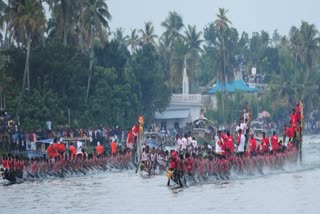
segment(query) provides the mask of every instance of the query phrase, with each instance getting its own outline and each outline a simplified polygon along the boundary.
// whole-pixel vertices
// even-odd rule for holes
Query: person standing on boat
[[[225,154],[224,143],[223,139],[221,135],[221,131],[218,131],[217,136],[215,138],[215,152],[217,156],[221,159],[225,157]]]
[[[180,151],[181,149],[182,144],[181,139],[179,134],[176,134],[175,144],[176,150],[176,151]]]
[[[187,134],[184,134],[184,136],[181,140],[181,151],[185,152],[187,148],[188,141],[187,138]]]
[[[77,142],[77,156],[78,158],[82,158],[82,156],[83,152],[82,154],[83,142],[79,140]]]
[[[296,117],[297,121],[300,121],[301,123],[302,117],[302,106],[300,105],[300,101],[296,101],[296,109],[295,107]]]
[[[246,139],[242,131],[242,129],[239,129],[238,134],[238,142],[237,155],[240,157],[244,157],[245,155],[245,141]]]

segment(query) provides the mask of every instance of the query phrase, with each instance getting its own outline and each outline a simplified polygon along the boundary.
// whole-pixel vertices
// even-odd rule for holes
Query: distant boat
[[[147,145],[151,148],[162,148],[162,147],[165,143],[165,139],[163,135],[161,133],[155,132],[144,132],[144,140],[143,144],[146,145]]]
[[[191,136],[195,137],[195,140],[199,143],[197,144],[211,143],[213,138],[216,134],[217,132],[217,128],[212,121],[211,121],[206,118],[201,118],[194,120],[191,124],[190,131],[191,129]]]

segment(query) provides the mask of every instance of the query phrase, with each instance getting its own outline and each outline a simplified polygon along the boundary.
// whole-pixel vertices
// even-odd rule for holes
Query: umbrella
[[[260,113],[261,117],[265,118],[270,117],[270,113],[266,111],[264,111]]]

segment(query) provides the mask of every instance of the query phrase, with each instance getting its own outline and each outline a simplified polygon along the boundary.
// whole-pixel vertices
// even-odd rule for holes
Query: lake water
[[[200,214],[209,213],[265,214],[274,213],[292,214],[297,213],[320,214],[320,136],[305,136],[304,141],[303,165],[288,169],[282,172],[267,173],[263,176],[239,178],[235,178],[228,181],[221,181],[210,184],[197,185],[181,189],[174,189],[166,186],[167,179],[165,175],[161,175],[149,177],[137,174],[133,171],[127,171],[116,173],[111,172],[85,176],[25,183],[17,185],[6,186],[0,185],[0,214],[9,213],[24,213],[29,214],[38,213],[42,214],[77,213],[96,213],[121,214],[136,213],[165,214],[196,213]]]

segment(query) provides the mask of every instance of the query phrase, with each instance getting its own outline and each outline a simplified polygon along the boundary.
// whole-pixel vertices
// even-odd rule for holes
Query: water
[[[233,213],[242,214],[297,213],[303,213],[316,214],[320,213],[320,136],[309,136],[304,138],[304,164],[283,172],[269,173],[265,176],[243,178],[239,178],[228,181],[221,181],[211,184],[199,185],[181,189],[173,189],[166,186],[166,175],[149,177],[137,175],[133,170],[119,173],[104,173],[88,176],[25,183],[18,185],[0,186],[0,213],[24,213],[28,214],[35,213],[55,214],[64,213],[109,213],[113,214],[132,213],[149,213],[153,214],[180,213]]]

